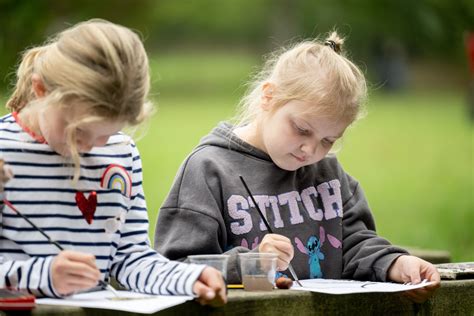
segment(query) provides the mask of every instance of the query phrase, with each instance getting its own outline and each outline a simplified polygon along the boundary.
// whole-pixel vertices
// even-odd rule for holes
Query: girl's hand
[[[76,251],[67,251],[61,251],[53,260],[51,269],[53,285],[56,291],[61,295],[65,295],[73,293],[80,290],[85,290],[96,286],[100,277],[100,273],[96,265],[94,255],[81,253]]]
[[[396,282],[403,283],[411,282],[413,284],[418,284],[424,279],[435,282],[434,284],[421,288],[408,291],[404,293],[408,298],[417,303],[421,303],[428,299],[440,285],[440,277],[438,271],[431,263],[414,256],[404,255],[398,257],[389,269],[388,274],[389,279]]]
[[[290,261],[293,259],[294,254],[294,250],[293,246],[288,238],[282,235],[276,234],[266,234],[259,245],[258,250],[260,252],[265,252],[274,253],[278,255],[277,266],[277,271],[282,271],[287,269]]]
[[[224,305],[227,301],[226,288],[222,275],[219,271],[214,268],[210,267],[206,267],[202,272],[199,278],[195,283],[193,287],[193,291],[198,297],[198,302],[202,305],[210,305],[216,307]]]

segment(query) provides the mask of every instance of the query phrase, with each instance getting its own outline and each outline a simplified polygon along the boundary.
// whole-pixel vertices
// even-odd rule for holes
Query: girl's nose
[[[312,156],[316,154],[317,148],[318,148],[317,143],[306,143],[301,145],[300,149],[305,155],[306,156]]]

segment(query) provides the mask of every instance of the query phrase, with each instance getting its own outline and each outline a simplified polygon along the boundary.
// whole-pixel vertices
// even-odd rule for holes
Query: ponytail
[[[22,60],[19,66],[16,74],[17,80],[14,91],[11,96],[7,102],[6,106],[10,111],[14,111],[18,112],[28,104],[33,98],[31,78],[34,71],[35,62],[40,53],[44,50],[44,47],[37,47],[27,50],[23,55]]]

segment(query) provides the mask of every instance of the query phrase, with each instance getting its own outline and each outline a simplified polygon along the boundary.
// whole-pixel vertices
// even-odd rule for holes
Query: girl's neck
[[[266,152],[266,151],[262,143],[262,141],[260,135],[261,135],[259,127],[259,125],[255,122],[250,123],[250,124],[239,127],[238,127],[233,131],[239,138],[253,146],[257,148]]]

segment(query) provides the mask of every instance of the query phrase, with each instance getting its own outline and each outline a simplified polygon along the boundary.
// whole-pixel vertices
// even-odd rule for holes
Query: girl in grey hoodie
[[[424,301],[439,285],[439,274],[433,265],[409,254],[376,234],[374,221],[362,189],[357,181],[345,173],[335,156],[330,153],[333,146],[343,135],[346,129],[361,116],[366,95],[366,84],[362,72],[341,53],[343,41],[334,31],[323,43],[316,41],[304,41],[268,61],[241,102],[241,112],[237,124],[222,123],[206,136],[182,164],[169,194],[160,211],[156,227],[155,248],[171,259],[184,259],[191,254],[229,254],[230,258],[227,274],[229,283],[241,281],[237,254],[243,252],[272,252],[278,254],[277,269],[283,272],[291,261],[299,278],[355,279],[360,280],[407,282],[418,283],[424,279],[435,281],[435,285],[408,292],[414,301]],[[259,215],[253,202],[240,181],[239,175],[245,179],[274,233],[269,234]]]

